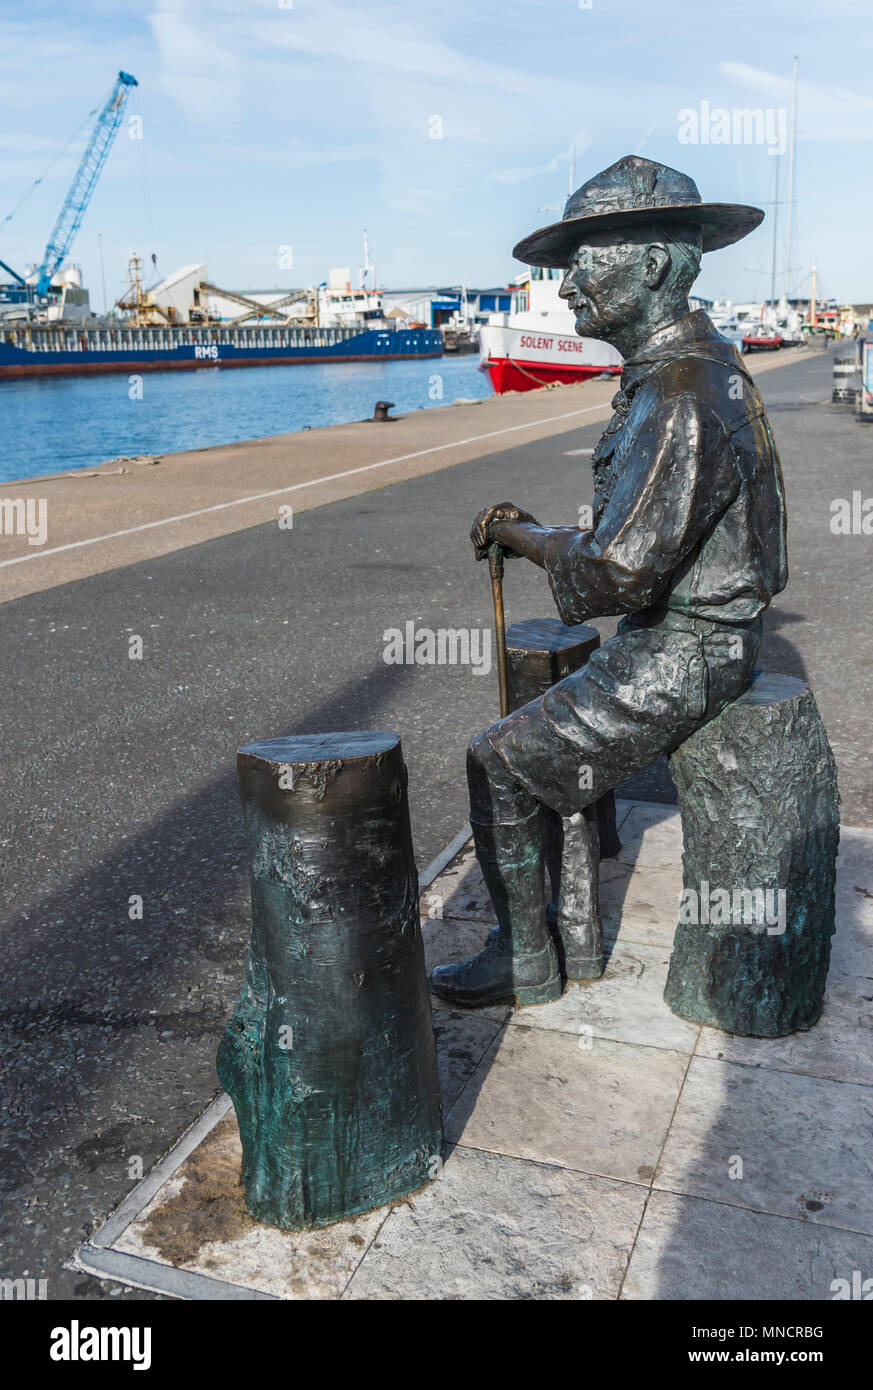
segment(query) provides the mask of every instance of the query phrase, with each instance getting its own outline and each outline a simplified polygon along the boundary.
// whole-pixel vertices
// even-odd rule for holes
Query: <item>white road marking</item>
[[[316,486],[419,457],[544,424],[560,421],[597,410],[607,409],[607,405],[593,405],[585,408],[515,426],[489,432],[479,435],[395,457],[282,488],[213,505],[183,514],[141,524],[114,532],[53,547],[47,550],[39,550],[0,562],[3,567],[118,538],[157,527],[175,523],[202,515],[307,488]],[[23,482],[37,480],[17,480]]]

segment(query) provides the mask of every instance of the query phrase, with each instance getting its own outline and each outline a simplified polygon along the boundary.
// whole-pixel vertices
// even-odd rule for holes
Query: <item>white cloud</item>
[[[227,126],[239,120],[242,80],[238,60],[231,48],[222,45],[206,12],[199,13],[185,0],[159,0],[158,8],[148,15],[147,19],[155,40],[161,65],[160,83],[183,112],[193,121],[208,125]]]
[[[798,130],[804,137],[826,141],[873,140],[873,98],[845,88],[798,80]],[[720,64],[721,71],[740,87],[755,94],[758,99],[790,110],[792,98],[792,76],[781,73],[774,73],[745,64],[725,61]]]
[[[565,150],[560,152],[546,163],[530,167],[512,168],[494,171],[489,175],[494,182],[513,184],[548,173],[556,174],[562,165],[570,166],[571,160],[576,161],[592,143],[592,138],[581,132],[575,137],[575,141]]]

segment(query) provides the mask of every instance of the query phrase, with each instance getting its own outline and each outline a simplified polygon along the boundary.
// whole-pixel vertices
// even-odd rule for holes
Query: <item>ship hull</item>
[[[0,378],[14,377],[196,369],[206,367],[236,367],[302,364],[311,362],[342,363],[435,358],[442,354],[441,334],[436,330],[352,331],[339,329],[315,330],[249,330],[249,342],[229,329],[163,330],[142,329],[33,331],[26,339],[22,332],[0,334]],[[103,346],[120,338],[118,346]]]
[[[621,368],[597,366],[580,366],[575,368],[534,362],[517,361],[513,359],[486,359],[480,365],[487,371],[496,393],[531,391],[553,383],[574,384],[608,373],[619,373]]]
[[[747,353],[759,351],[771,351],[780,350],[783,345],[781,338],[773,336],[769,337],[747,337],[742,338],[742,352]]]
[[[500,394],[511,391],[531,391],[554,383],[573,384],[606,374],[611,375],[621,373],[622,360],[617,352],[608,345],[595,340],[552,332],[500,325],[488,325],[480,330],[480,367],[488,373],[495,391]]]

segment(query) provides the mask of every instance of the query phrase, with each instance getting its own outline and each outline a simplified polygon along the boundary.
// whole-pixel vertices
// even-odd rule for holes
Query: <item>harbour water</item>
[[[132,380],[125,373],[75,377],[20,378],[0,381],[0,482],[89,467],[126,455],[161,454],[247,440],[270,435],[364,419],[372,415],[376,400],[393,400],[398,414],[493,394],[487,375],[479,371],[475,354],[428,359],[339,364],[307,364],[227,369],[209,367],[188,371],[150,372]]]

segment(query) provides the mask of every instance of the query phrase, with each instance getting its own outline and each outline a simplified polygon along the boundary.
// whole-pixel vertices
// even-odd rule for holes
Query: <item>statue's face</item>
[[[559,292],[575,314],[575,330],[578,335],[610,341],[615,332],[632,328],[644,314],[647,287],[646,270],[650,247],[638,242],[616,240],[608,234],[594,235],[576,250]]]

